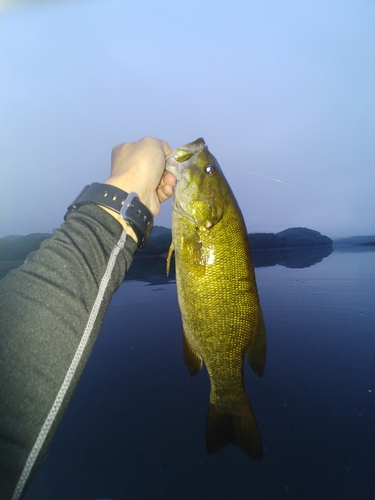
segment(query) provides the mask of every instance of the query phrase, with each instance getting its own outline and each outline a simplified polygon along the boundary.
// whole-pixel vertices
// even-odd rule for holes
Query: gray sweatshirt
[[[112,295],[120,285],[131,263],[137,247],[135,242],[114,218],[96,205],[86,205],[68,215],[66,222],[54,232],[53,237],[43,242],[39,250],[30,254],[22,266],[10,272],[0,283],[0,500],[22,498],[47,450],[49,444],[71,397],[94,345]]]

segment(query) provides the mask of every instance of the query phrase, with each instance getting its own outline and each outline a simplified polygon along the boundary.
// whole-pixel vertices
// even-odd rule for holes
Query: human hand
[[[160,211],[160,203],[173,196],[176,179],[171,173],[165,171],[165,157],[172,152],[170,146],[164,141],[149,137],[146,137],[136,142],[130,142],[121,144],[114,147],[112,151],[112,161],[111,176],[105,183],[113,185],[129,193],[136,192],[141,202],[146,205],[154,216]]]

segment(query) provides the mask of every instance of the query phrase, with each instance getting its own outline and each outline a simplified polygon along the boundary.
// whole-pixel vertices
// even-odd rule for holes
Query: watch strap
[[[144,247],[147,241],[153,227],[153,216],[149,210],[139,199],[136,193],[128,193],[114,186],[107,184],[94,183],[85,187],[78,196],[68,208],[68,213],[86,204],[92,203],[106,207],[120,214],[123,219],[128,222],[130,226],[134,231],[138,239],[138,250]]]

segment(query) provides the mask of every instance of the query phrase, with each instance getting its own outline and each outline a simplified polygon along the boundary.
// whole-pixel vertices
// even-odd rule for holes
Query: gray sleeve
[[[112,295],[120,285],[131,262],[137,245],[125,232],[117,221],[102,209],[94,205],[87,205],[71,213],[60,229],[54,231],[53,237],[42,243],[40,250],[29,255],[24,264],[16,270],[10,272],[0,283],[0,500],[22,498],[43,457],[91,352]]]

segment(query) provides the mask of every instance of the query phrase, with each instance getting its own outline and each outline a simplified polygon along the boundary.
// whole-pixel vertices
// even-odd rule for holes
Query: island
[[[280,263],[289,267],[288,260],[295,260],[295,255],[291,254],[289,250],[303,249],[314,250],[310,257],[305,258],[303,267],[319,261],[331,253],[333,243],[331,239],[314,230],[301,227],[287,229],[278,233],[254,233],[248,235],[253,256],[254,267],[274,265]],[[0,238],[0,276],[3,277],[11,269],[20,266],[30,253],[38,249],[42,242],[53,235],[48,233],[33,233],[25,236],[13,235]],[[142,251],[135,254],[135,260],[156,257],[165,258],[171,243],[171,229],[161,226],[155,226],[147,244]],[[300,262],[303,254],[299,253]]]

